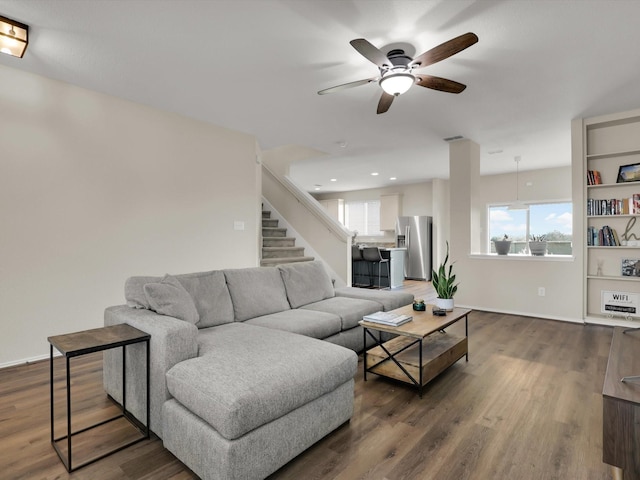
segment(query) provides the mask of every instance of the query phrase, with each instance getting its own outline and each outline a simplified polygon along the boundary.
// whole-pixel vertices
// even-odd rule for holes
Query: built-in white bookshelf
[[[634,209],[633,200],[634,193],[640,201],[640,181],[633,181],[633,172],[638,171],[638,180],[640,180],[640,110],[619,114],[583,119],[584,189],[585,206],[583,205],[584,224],[586,229],[584,256],[585,278],[585,303],[584,308],[586,320],[593,319],[601,323],[626,324],[631,321],[640,321],[640,313],[630,314],[623,312],[628,307],[632,307],[631,303],[626,304],[623,296],[612,300],[610,292],[627,293],[637,296],[640,303],[640,209]],[[620,310],[603,313],[603,303]],[[618,175],[622,166],[628,181],[622,182]],[[632,166],[638,163],[638,169]]]

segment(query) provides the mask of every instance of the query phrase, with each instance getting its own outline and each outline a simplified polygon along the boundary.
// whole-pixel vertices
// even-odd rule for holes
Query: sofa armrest
[[[149,426],[158,436],[162,437],[161,409],[164,402],[171,397],[166,386],[166,372],[175,365],[180,362],[197,356],[198,350],[197,336],[199,331],[195,325],[172,317],[159,315],[149,310],[132,308],[125,305],[106,308],[104,315],[104,326],[126,323],[151,335],[149,346],[150,350],[150,413]],[[127,347],[127,408],[137,419],[146,423],[146,372],[145,367],[146,357],[144,344],[135,344]],[[108,394],[122,404],[122,355],[119,349],[104,351],[104,364],[103,385]]]

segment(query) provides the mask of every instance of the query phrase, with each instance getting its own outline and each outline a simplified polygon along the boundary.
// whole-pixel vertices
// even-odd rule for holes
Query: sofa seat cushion
[[[330,298],[335,296],[333,285],[324,265],[321,261],[313,261],[279,265],[278,267],[285,287],[288,300],[291,307],[295,309],[304,305]]]
[[[362,320],[363,316],[380,310],[380,304],[373,301],[342,297],[335,297],[324,300],[303,306],[299,310],[303,309],[323,312],[335,314],[341,318],[341,329],[346,330],[358,326],[358,322]]]
[[[290,309],[285,289],[279,270],[272,267],[257,267],[253,268],[231,269],[224,270],[228,288],[233,302],[233,307],[236,321],[241,321]]]
[[[387,311],[393,310],[412,303],[414,299],[414,295],[409,293],[398,291],[392,291],[384,290],[384,291],[350,287],[344,287],[335,290],[336,297],[343,297],[369,300],[377,302],[383,307],[382,310]]]
[[[181,404],[208,423],[221,435],[229,440],[235,439],[254,429],[286,414],[352,380],[357,370],[357,355],[352,351],[337,345],[304,336],[278,330],[240,323],[233,323],[200,331],[198,340],[200,349],[199,357],[180,362],[169,370],[166,375],[169,392]]]
[[[248,320],[244,323],[277,329],[308,336],[313,338],[322,339],[333,335],[341,331],[341,318],[337,315],[325,312],[299,309],[294,309],[259,317]]]
[[[234,321],[234,314],[230,296],[222,270],[184,274],[174,276],[186,290],[192,298],[199,316],[199,321],[195,324],[199,328],[204,328],[232,322]],[[125,297],[129,307],[151,309],[144,290],[146,284],[161,282],[162,277],[142,276],[135,276],[127,279],[125,283]]]

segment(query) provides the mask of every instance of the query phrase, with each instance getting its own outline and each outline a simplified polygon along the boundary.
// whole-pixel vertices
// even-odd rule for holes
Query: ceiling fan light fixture
[[[0,52],[20,58],[22,58],[27,47],[28,43],[28,33],[29,27],[26,25],[10,19],[0,16]]]
[[[383,76],[379,83],[383,90],[387,93],[391,95],[397,96],[402,94],[409,90],[409,89],[415,82],[415,77],[409,73],[401,72],[397,73],[389,73]]]

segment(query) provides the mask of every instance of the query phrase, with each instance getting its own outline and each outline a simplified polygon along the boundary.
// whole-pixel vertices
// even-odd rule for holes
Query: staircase
[[[287,229],[278,227],[279,220],[275,219],[271,219],[271,212],[262,210],[262,236],[263,240],[261,266],[273,266],[286,263],[310,261],[314,261],[314,257],[304,256],[304,247],[295,247],[295,237],[287,237]]]

